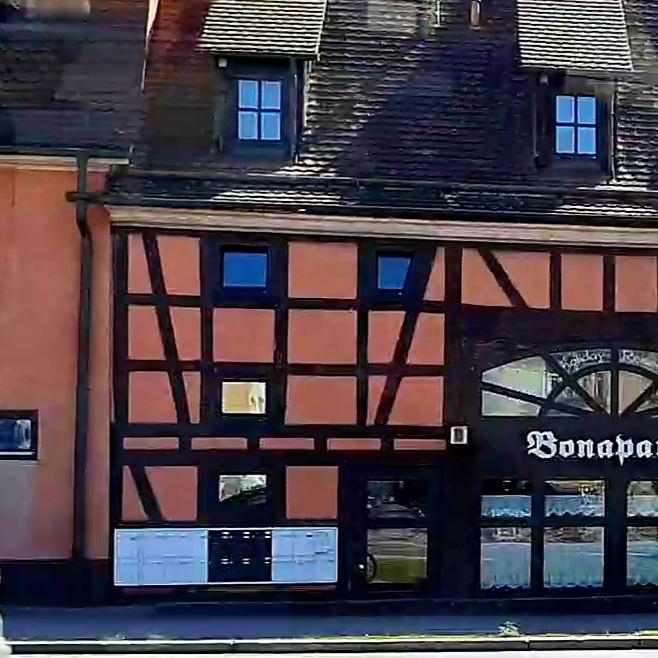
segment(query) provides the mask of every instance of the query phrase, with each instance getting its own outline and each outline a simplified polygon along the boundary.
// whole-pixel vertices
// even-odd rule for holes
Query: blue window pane
[[[258,109],[258,82],[251,80],[239,80],[239,109]]]
[[[557,123],[573,123],[575,120],[575,100],[573,96],[566,96],[560,95],[556,97],[556,119]]]
[[[380,256],[378,260],[378,288],[385,290],[401,290],[404,288],[407,275],[411,261],[410,257],[398,256]]]
[[[280,114],[276,112],[261,113],[261,139],[269,141],[276,141],[281,139],[280,118]]]
[[[556,152],[559,154],[575,154],[575,128],[567,126],[558,126],[556,129]]]
[[[578,97],[578,124],[591,125],[596,125],[596,99],[593,97]]]
[[[229,251],[224,253],[223,258],[223,285],[229,287],[239,287],[262,288],[266,287],[267,283],[267,269],[268,257],[266,252],[251,252]]]
[[[238,135],[240,140],[258,140],[258,113],[249,111],[240,111],[238,118]]]
[[[596,145],[596,128],[592,127],[580,127],[578,130],[578,153],[584,155],[596,155],[597,150]]]
[[[263,81],[261,89],[262,90],[261,105],[261,109],[277,110],[281,110],[281,82],[277,81]]]

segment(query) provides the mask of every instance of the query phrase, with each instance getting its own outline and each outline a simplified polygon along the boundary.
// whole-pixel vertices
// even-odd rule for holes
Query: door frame
[[[340,556],[339,583],[344,596],[359,598],[385,597],[437,596],[440,586],[442,522],[441,511],[444,494],[443,477],[444,465],[443,460],[435,458],[418,463],[399,464],[365,463],[348,463],[341,466],[340,487],[339,552]],[[367,582],[367,550],[369,529],[426,527],[427,532],[426,579],[422,586],[375,584]],[[426,523],[406,522],[402,517],[373,521],[368,520],[367,497],[367,484],[369,480],[400,480],[406,478],[422,478],[426,480],[427,503],[426,508]]]

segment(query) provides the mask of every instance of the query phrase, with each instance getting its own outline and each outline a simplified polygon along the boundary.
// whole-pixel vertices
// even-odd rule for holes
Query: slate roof
[[[143,68],[146,4],[143,0],[106,0],[101,4],[94,2],[92,14],[84,18],[54,21],[43,21],[5,13],[2,17],[6,22],[0,23],[0,146],[13,147],[17,150],[45,148],[50,149],[83,147],[101,151],[116,151],[120,154],[126,154],[135,140],[140,122],[140,91]]]
[[[196,48],[192,27],[183,32],[189,43],[165,28],[181,18],[176,0],[162,0],[164,11],[155,32],[156,51],[147,71],[147,99],[157,116],[158,134],[153,135],[153,121],[147,124],[135,153],[135,167],[113,177],[108,195],[114,202],[162,199],[167,204],[191,205],[306,208],[385,209],[417,208],[447,212],[531,214],[557,213],[565,221],[588,216],[614,218],[655,216],[657,209],[640,190],[658,188],[658,2],[623,0],[634,69],[618,81],[614,153],[615,179],[608,182],[586,176],[552,180],[536,167],[533,136],[535,72],[521,66],[517,37],[517,0],[487,0],[483,5],[483,23],[478,30],[468,26],[469,0],[442,0],[439,27],[433,14],[434,0],[329,0],[318,61],[313,64],[309,85],[306,122],[297,162],[260,168],[221,161],[212,149],[214,123],[213,76],[217,73],[213,59]],[[186,179],[147,178],[150,168],[186,171]],[[254,177],[265,172],[278,176],[277,180]],[[200,27],[205,13],[199,8]],[[195,24],[187,14],[186,25]]]
[[[632,60],[622,0],[517,0],[518,12],[518,35],[521,64],[532,68],[557,69],[603,73],[627,72],[632,70]]]
[[[221,53],[268,55],[286,55],[313,58],[317,56],[327,0],[214,0],[211,4],[204,24],[200,42],[201,48]]]

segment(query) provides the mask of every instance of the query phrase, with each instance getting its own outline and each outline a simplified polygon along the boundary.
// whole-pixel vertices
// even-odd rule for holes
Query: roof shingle
[[[518,14],[518,33],[521,64],[526,67],[575,71],[608,73],[631,72],[632,60],[622,0],[517,0]]]
[[[202,49],[233,54],[272,55],[284,55],[314,58],[318,53],[320,38],[325,12],[326,0],[215,0],[210,6],[204,25],[199,45]]]

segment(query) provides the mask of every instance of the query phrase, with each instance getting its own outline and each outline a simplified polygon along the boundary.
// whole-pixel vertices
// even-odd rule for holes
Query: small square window
[[[402,291],[405,287],[408,273],[411,263],[411,257],[403,255],[379,255],[377,261],[377,289],[389,291]]]
[[[221,385],[221,412],[225,415],[264,415],[266,412],[266,386],[265,382],[248,381],[224,381]]]
[[[268,271],[268,254],[266,250],[258,251],[236,250],[224,250],[222,254],[222,286],[229,288],[263,288],[267,287]]]
[[[264,474],[223,474],[219,476],[218,499],[220,506],[224,506],[229,505],[234,506],[259,507],[267,504],[267,476]]]
[[[35,420],[31,418],[7,417],[0,417],[0,455],[21,455],[30,456],[35,454],[36,450],[36,425]]]

